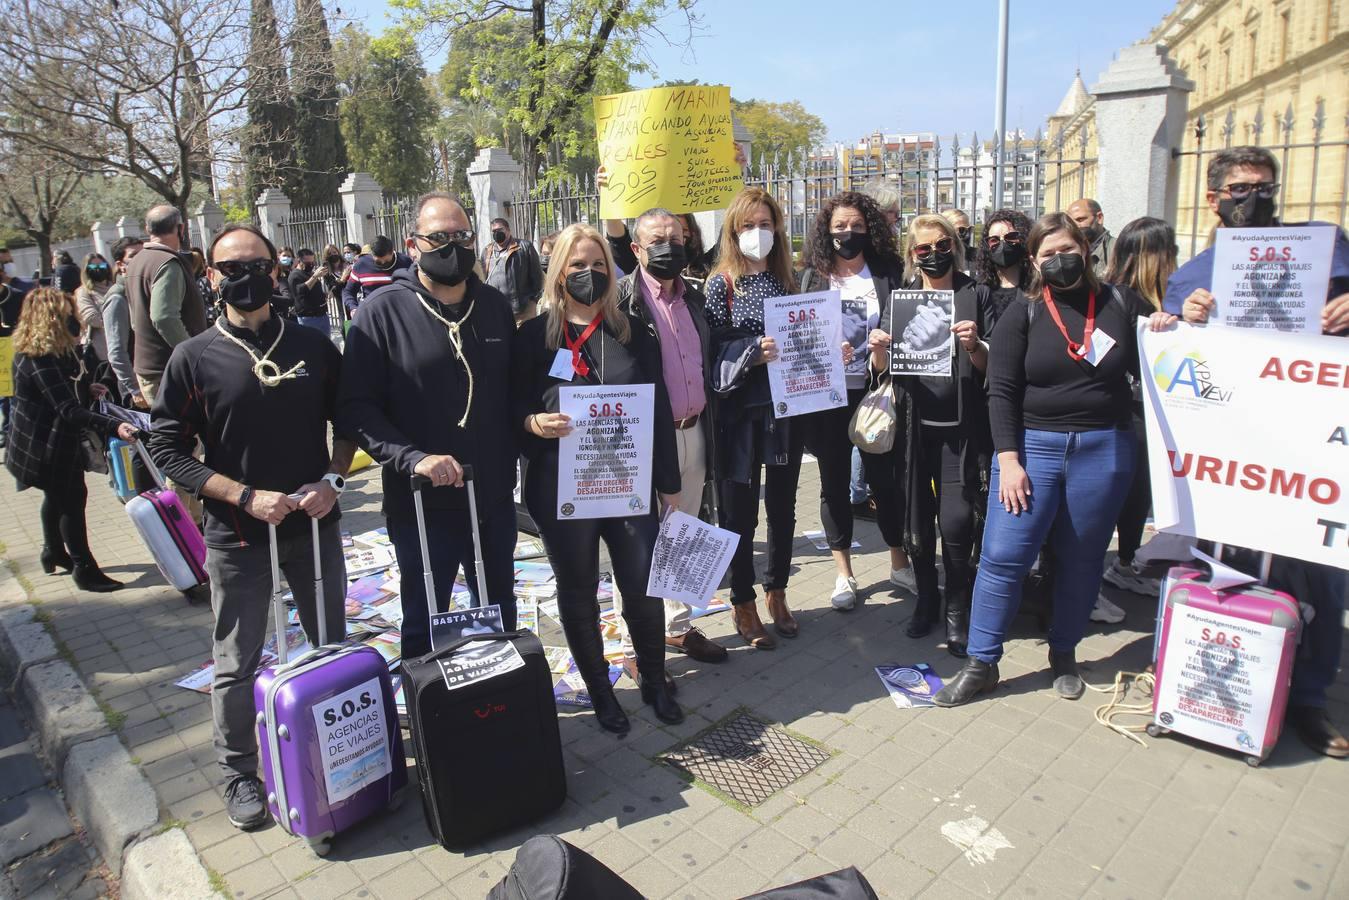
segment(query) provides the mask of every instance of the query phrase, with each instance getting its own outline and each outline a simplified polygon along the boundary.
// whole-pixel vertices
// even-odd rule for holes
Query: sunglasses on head
[[[216,260],[213,266],[227,278],[239,277],[245,273],[263,275],[269,275],[276,263],[271,257],[246,260]]]
[[[920,259],[926,258],[934,252],[950,252],[953,247],[953,240],[947,236],[934,242],[915,245],[913,249],[914,256]]]
[[[970,235],[972,231],[972,227],[967,226],[965,227],[956,227],[957,234],[961,240],[967,239]]]
[[[1267,199],[1274,197],[1280,187],[1278,183],[1260,182],[1262,183],[1233,183],[1222,188],[1235,200],[1244,200],[1254,191],[1260,198]]]
[[[1009,244],[1018,245],[1023,243],[1023,236],[1020,232],[1014,231],[1010,231],[1001,236],[995,236],[991,235],[985,238],[986,246],[991,249],[995,249],[1004,241]]]
[[[469,248],[473,247],[476,235],[472,230],[459,230],[457,231],[438,231],[427,234],[411,233],[410,238],[424,242],[431,250],[439,249],[452,243]]]

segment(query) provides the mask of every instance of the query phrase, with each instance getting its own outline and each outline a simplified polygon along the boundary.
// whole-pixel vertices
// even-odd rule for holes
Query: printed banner
[[[900,709],[933,707],[932,697],[943,687],[943,680],[925,663],[919,663],[911,666],[895,665],[877,666],[875,670],[895,704]]]
[[[892,292],[890,323],[892,342],[890,346],[890,371],[892,375],[919,375],[951,377],[955,343],[952,329],[954,291],[897,290]]]
[[[392,771],[382,693],[379,678],[373,678],[312,708],[317,733],[328,802],[334,804],[354,794],[366,785],[383,778]]]
[[[1138,325],[1140,361],[1147,414],[1147,436],[1155,522],[1157,529],[1349,569],[1349,343],[1345,338],[1232,328],[1196,327],[1181,323],[1171,330],[1153,333],[1141,318]]]
[[[595,97],[594,108],[600,162],[608,172],[608,183],[599,196],[601,218],[631,218],[655,206],[681,213],[725,208],[743,186],[741,167],[736,163],[729,86],[691,85],[659,88]]]
[[[1263,747],[1272,699],[1276,691],[1286,629],[1176,604],[1171,609],[1156,706],[1156,720],[1165,727],[1212,744],[1257,755]]]
[[[1209,323],[1245,328],[1311,334],[1321,334],[1320,316],[1326,300],[1336,229],[1332,226],[1310,226],[1291,228],[1221,228],[1216,231],[1212,291],[1216,304],[1209,317]]]
[[[13,336],[0,337],[0,397],[12,397],[14,392],[13,381]]]
[[[664,517],[654,549],[647,590],[649,596],[680,601],[694,607],[705,607],[719,586],[738,544],[739,537],[736,533],[716,527],[682,511],[674,510]]]
[[[559,390],[559,411],[571,417],[572,432],[559,439],[558,514],[559,520],[633,516],[649,512],[652,470],[654,390],[653,384],[610,386],[562,386]]]
[[[777,342],[779,356],[767,365],[775,417],[784,418],[848,405],[842,350],[842,309],[838,291],[823,291],[768,299],[762,304],[765,334]]]

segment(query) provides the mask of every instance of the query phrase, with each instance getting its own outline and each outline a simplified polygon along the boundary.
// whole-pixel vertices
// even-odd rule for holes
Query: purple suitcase
[[[388,666],[381,654],[366,645],[327,642],[325,616],[318,615],[321,646],[288,663],[275,529],[271,527],[273,609],[276,620],[278,664],[259,672],[254,689],[260,762],[269,810],[277,823],[288,833],[304,837],[317,855],[327,855],[332,837],[384,809],[398,807],[407,786],[407,767]],[[313,526],[316,599],[323,596],[317,519]]]

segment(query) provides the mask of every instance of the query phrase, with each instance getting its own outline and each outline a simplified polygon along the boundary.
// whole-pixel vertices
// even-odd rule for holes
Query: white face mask
[[[738,241],[741,252],[749,259],[757,261],[763,260],[771,253],[774,243],[774,232],[768,229],[760,228],[755,230],[741,232]]]
[[[7,278],[11,278],[15,277],[17,270],[17,265],[11,261],[3,264],[3,268],[4,274]]]

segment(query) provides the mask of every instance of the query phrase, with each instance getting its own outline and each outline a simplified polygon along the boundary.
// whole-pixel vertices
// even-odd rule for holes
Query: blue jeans
[[[326,336],[331,336],[331,326],[327,316],[300,316],[295,320],[300,324],[319,331]]]
[[[1007,512],[999,502],[1000,465],[994,457],[980,564],[974,587],[968,649],[971,657],[993,663],[1002,657],[1004,638],[1020,605],[1023,581],[1047,538],[1051,543],[1055,560],[1053,611],[1049,639],[1051,651],[1072,652],[1083,636],[1098,592],[1104,556],[1130,485],[1136,461],[1136,438],[1131,428],[1061,433],[1025,429],[1019,454],[1031,484],[1030,509],[1017,516]]]
[[[1323,708],[1327,707],[1327,688],[1335,682],[1339,668],[1343,636],[1343,619],[1346,596],[1349,591],[1349,572],[1326,565],[1277,556],[1273,560],[1269,581],[1270,587],[1287,592],[1300,601],[1311,604],[1315,610],[1313,620],[1305,625],[1294,665],[1289,700],[1290,704]]]
[[[850,501],[855,505],[866,502],[869,492],[864,472],[861,451],[853,446],[851,458]]]
[[[432,567],[438,612],[447,612],[456,577],[462,568],[475,605],[500,604],[504,630],[512,631],[516,625],[513,555],[517,536],[514,504],[497,504],[490,507],[479,507],[482,550],[488,595],[480,601],[474,562],[474,550],[467,509],[426,509],[427,540]],[[386,527],[400,567],[400,586],[404,619],[401,630],[403,657],[408,658],[423,655],[431,650],[428,610],[424,586],[419,536],[414,515],[388,517]]]

